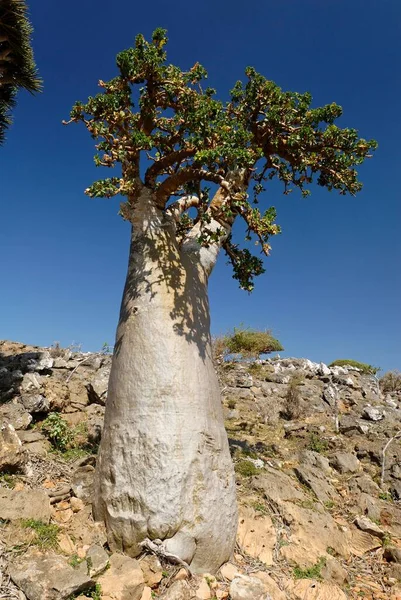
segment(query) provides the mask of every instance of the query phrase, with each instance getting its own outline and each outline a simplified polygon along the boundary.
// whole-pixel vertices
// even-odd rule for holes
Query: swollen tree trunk
[[[110,379],[104,427],[96,471],[94,510],[95,518],[105,522],[111,547],[135,557],[141,550],[138,544],[146,538],[165,540],[165,549],[188,563],[194,572],[213,572],[230,557],[234,546],[237,523],[234,476],[223,419],[219,388],[212,360],[207,280],[211,265],[201,259],[193,244],[183,251],[177,244],[173,222],[156,209],[150,196],[141,200],[132,217],[133,227],[128,273],[123,297]]]

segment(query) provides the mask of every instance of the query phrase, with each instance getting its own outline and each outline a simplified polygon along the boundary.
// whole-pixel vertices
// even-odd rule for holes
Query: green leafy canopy
[[[226,103],[218,100],[214,89],[202,85],[208,74],[198,62],[188,72],[166,62],[166,31],[158,28],[149,43],[141,34],[136,37],[135,46],[117,54],[118,75],[108,82],[98,81],[102,91],[85,103],[77,102],[72,109],[69,123],[82,121],[97,143],[96,165],[111,168],[120,165],[122,175],[96,181],[85,192],[92,197],[112,197],[118,194],[127,197],[119,212],[129,220],[144,187],[152,191],[159,210],[178,215],[177,236],[180,243],[196,231],[198,242],[203,245],[218,244],[223,247],[233,267],[235,277],[243,288],[252,290],[254,277],[264,272],[262,259],[234,243],[229,232],[237,216],[246,223],[246,242],[254,241],[264,255],[270,253],[269,238],[280,232],[274,206],[260,212],[257,205],[270,180],[277,179],[283,184],[284,195],[298,188],[304,198],[309,195],[312,182],[341,194],[355,195],[362,187],[355,168],[363,162],[377,146],[376,141],[359,138],[356,129],[339,128],[334,122],[342,115],[342,108],[334,103],[318,108],[311,108],[312,95],[284,91],[250,67],[245,70],[246,82],[237,81]],[[145,158],[146,171],[142,178],[141,159]],[[212,221],[221,225],[217,229],[210,226]],[[190,208],[196,208],[196,218],[191,215]]]

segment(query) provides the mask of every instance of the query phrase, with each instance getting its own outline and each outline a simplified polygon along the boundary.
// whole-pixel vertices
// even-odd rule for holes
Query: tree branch
[[[183,213],[187,210],[192,207],[198,207],[200,203],[200,199],[196,196],[184,196],[169,206],[166,210],[166,214],[173,217],[178,222]]]
[[[167,201],[177,190],[185,184],[191,181],[200,181],[202,180],[214,182],[229,190],[229,183],[221,176],[206,170],[199,168],[192,167],[184,167],[177,173],[169,177],[161,184],[156,193],[156,198],[158,206],[164,209]]]
[[[150,186],[154,185],[157,177],[162,171],[178,162],[181,163],[185,159],[193,156],[197,151],[193,148],[186,148],[171,153],[166,155],[162,158],[158,160],[148,168],[145,174],[145,184]]]

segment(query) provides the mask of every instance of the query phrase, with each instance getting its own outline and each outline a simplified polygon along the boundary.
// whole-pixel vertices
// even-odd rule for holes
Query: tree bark
[[[190,251],[177,247],[173,219],[166,218],[155,206],[153,198],[149,195],[138,204],[133,213],[133,229],[127,278],[123,297],[110,378],[103,433],[96,470],[94,508],[95,519],[106,522],[110,547],[135,557],[141,551],[139,543],[146,538],[165,540],[165,549],[189,564],[193,572],[214,572],[232,555],[237,525],[234,476],[223,419],[219,387],[212,360],[209,308],[207,288],[210,260],[206,270],[192,244]]]

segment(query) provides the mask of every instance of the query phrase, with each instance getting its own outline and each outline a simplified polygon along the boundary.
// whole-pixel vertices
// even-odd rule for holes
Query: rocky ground
[[[237,547],[232,560],[215,576],[191,577],[185,570],[149,552],[137,560],[108,552],[104,528],[92,520],[90,499],[97,447],[100,441],[111,359],[107,354],[84,354],[58,348],[42,349],[5,341],[0,343],[0,598],[27,600],[66,600],[71,598],[103,600],[187,600],[191,599],[272,600],[339,600],[363,598],[373,600],[401,600],[401,445],[396,436],[401,429],[401,396],[396,393],[382,395],[376,379],[349,368],[329,367],[302,359],[276,359],[251,364],[221,363],[219,368],[227,430],[236,470],[240,514]]]

